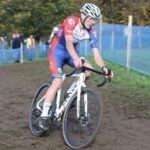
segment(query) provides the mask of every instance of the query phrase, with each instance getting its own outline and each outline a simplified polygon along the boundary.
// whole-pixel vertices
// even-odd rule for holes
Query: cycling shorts
[[[67,49],[62,45],[57,43],[58,42],[53,42],[52,46],[51,47],[49,56],[50,62],[50,71],[52,78],[52,79],[57,78],[62,78],[62,72],[64,64],[66,64],[74,68],[75,67],[74,62]]]

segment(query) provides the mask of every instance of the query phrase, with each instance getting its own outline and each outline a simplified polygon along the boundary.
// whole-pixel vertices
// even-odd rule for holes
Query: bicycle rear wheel
[[[38,121],[39,123],[39,118],[40,118],[43,107],[44,97],[43,97],[46,93],[47,89],[50,87],[50,83],[46,83],[44,84],[39,88],[35,94],[33,99],[32,102],[29,114],[29,125],[31,133],[35,136],[41,136],[45,134],[46,132],[39,128]]]
[[[69,147],[74,148],[83,148],[89,145],[93,140],[97,133],[99,128],[102,121],[102,119],[103,107],[101,98],[95,92],[95,91],[89,88],[84,88],[81,93],[80,110],[80,116],[81,117],[77,118],[77,111],[76,106],[77,100],[77,96],[74,96],[71,100],[64,114],[63,120],[62,131],[64,139],[64,140]],[[84,98],[84,94],[87,94],[88,108],[88,114],[86,118],[85,114],[85,109]]]

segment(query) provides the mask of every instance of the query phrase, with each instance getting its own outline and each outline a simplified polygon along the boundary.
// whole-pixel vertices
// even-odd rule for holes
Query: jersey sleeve
[[[62,25],[62,29],[64,33],[64,35],[73,35],[73,29],[74,29],[77,22],[77,18],[73,17],[69,17],[65,19]]]
[[[98,41],[95,30],[91,29],[89,32],[90,40],[89,38],[90,43],[90,47],[93,48],[98,48]]]

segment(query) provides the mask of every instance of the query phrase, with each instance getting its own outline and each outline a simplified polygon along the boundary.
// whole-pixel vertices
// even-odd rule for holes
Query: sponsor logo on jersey
[[[75,23],[73,19],[71,17],[68,21],[68,25],[69,24],[73,26],[75,25]]]

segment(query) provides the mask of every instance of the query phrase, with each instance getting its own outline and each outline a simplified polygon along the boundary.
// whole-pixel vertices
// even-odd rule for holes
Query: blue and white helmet
[[[94,4],[90,3],[85,3],[87,4],[84,4],[82,8],[81,7],[80,12],[84,13],[86,16],[99,20],[97,19],[100,19],[101,13],[100,9]]]

